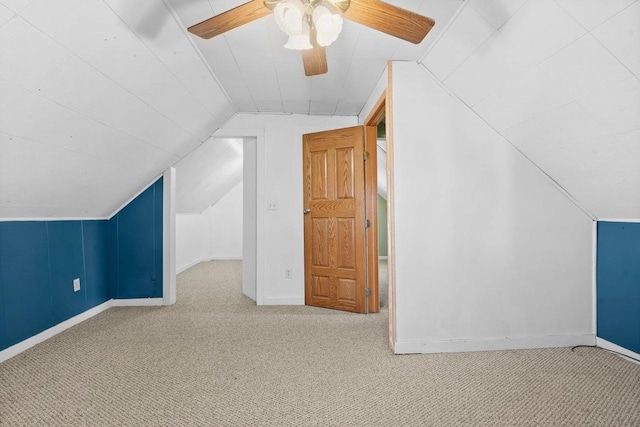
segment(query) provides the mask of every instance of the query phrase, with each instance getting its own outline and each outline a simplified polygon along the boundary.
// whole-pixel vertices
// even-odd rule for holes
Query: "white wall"
[[[268,305],[291,304],[304,304],[304,263],[302,165],[302,134],[358,125],[356,117],[334,117],[294,115],[239,114],[226,123],[221,132],[226,133],[231,131],[238,135],[245,130],[252,136],[257,129],[264,134],[258,140],[258,151],[257,166],[258,174],[257,178],[258,198],[259,202],[257,231],[258,239],[258,303]],[[277,202],[277,210],[266,210],[266,201]],[[285,271],[288,267],[292,269],[292,279],[285,279]]]
[[[202,214],[176,214],[176,271],[179,273],[200,262],[205,254],[208,250],[208,233],[204,233],[205,227],[205,222]]]
[[[211,242],[210,250],[207,258],[212,259],[242,259],[243,227],[243,183],[241,182],[234,187],[215,204],[206,210],[203,214],[206,221],[209,221],[211,228],[210,236]]]
[[[243,265],[243,285],[242,283],[243,294],[256,301],[257,297],[257,217],[258,219],[257,207],[257,138],[245,138],[243,145],[243,233],[242,251]]]
[[[444,90],[419,64],[394,62],[393,67],[392,100],[394,115],[393,130],[394,152],[397,331],[396,353],[458,351],[594,344],[592,277],[592,220],[568,199],[534,166],[463,104]]]
[[[176,214],[176,258],[177,272],[181,272],[193,266],[202,261],[209,261],[213,259],[242,259],[243,235],[243,185],[241,181],[215,204],[199,214]]]

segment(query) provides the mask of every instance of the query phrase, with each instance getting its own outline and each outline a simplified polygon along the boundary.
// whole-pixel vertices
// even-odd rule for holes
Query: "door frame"
[[[264,221],[265,212],[260,206],[266,206],[265,189],[265,134],[264,129],[228,129],[220,128],[211,137],[218,138],[254,138],[256,142],[256,159],[255,170],[256,184],[252,191],[251,197],[255,197],[256,203],[256,211],[251,213],[252,216],[251,221],[255,218],[257,234],[254,243],[255,247],[248,248],[243,245],[243,256],[246,251],[254,251],[255,255],[255,262],[251,264],[243,259],[243,294],[251,298],[251,294],[255,295],[255,299],[256,305],[264,305],[265,271],[264,259],[265,255],[265,237],[263,232],[265,219]],[[245,211],[245,205],[243,202],[243,217],[248,214]],[[243,218],[243,237],[246,232]],[[251,280],[245,282],[245,276],[250,276]],[[246,186],[243,191],[247,191]]]
[[[385,127],[386,153],[387,157],[386,168],[387,192],[387,224],[388,246],[388,344],[390,349],[394,351],[396,339],[396,306],[395,283],[395,248],[394,205],[393,166],[393,126],[392,91],[391,87],[392,75],[391,63],[388,63],[388,85],[370,111],[364,122],[368,136],[373,134],[374,138],[367,138],[367,151],[377,151],[377,126],[385,118]],[[375,266],[376,273],[375,277],[376,295],[378,295],[378,278],[377,274],[378,264],[377,203],[377,181],[372,201],[367,198],[367,211],[370,205],[375,206],[375,228],[375,242],[374,240],[376,259],[372,260],[369,256],[369,268]],[[374,142],[371,148],[369,140]],[[366,197],[370,197],[369,191]],[[367,215],[371,215],[368,210]]]

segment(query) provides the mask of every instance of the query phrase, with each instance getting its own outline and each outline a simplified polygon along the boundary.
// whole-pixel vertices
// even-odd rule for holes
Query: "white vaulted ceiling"
[[[243,139],[233,138],[211,138],[175,165],[176,171],[176,212],[180,214],[185,213],[201,213],[210,206],[216,203],[229,191],[243,180]]]
[[[342,32],[335,43],[327,48],[328,73],[320,76],[305,77],[300,52],[288,50],[283,47],[287,40],[286,36],[277,26],[272,16],[265,17],[208,40],[204,40],[194,36],[194,40],[238,109],[244,112],[277,112],[322,115],[357,115],[383,72],[389,59],[418,61],[434,41],[461,4],[463,0],[385,0],[392,4],[432,18],[436,21],[436,25],[421,44],[415,45],[346,20]],[[186,27],[190,26],[242,4],[248,0],[168,0]]]
[[[200,145],[225,121],[235,113],[235,109],[194,47],[189,37],[161,1],[151,0],[131,2],[124,0],[0,0],[0,218],[41,217],[106,217],[168,167]],[[153,21],[154,32],[151,36],[145,31],[149,18]],[[146,16],[147,10],[156,10],[157,16]]]
[[[0,0],[0,218],[107,217],[164,171],[207,142],[210,136],[237,112],[301,113],[316,115],[358,115],[389,60],[419,61],[447,88],[569,193],[586,210],[601,218],[640,218],[640,0],[387,0],[393,4],[435,18],[437,24],[421,45],[413,45],[348,21],[342,34],[327,50],[329,74],[305,78],[299,53],[283,49],[285,38],[269,16],[207,41],[186,33],[186,27],[242,4],[246,0]],[[223,162],[229,150],[211,160]]]
[[[414,45],[348,22],[340,39],[328,49],[329,75],[305,78],[299,53],[283,49],[284,35],[277,30],[272,17],[267,17],[205,42],[185,31],[187,26],[238,5],[245,0],[59,0],[0,0],[0,218],[83,218],[108,216],[165,170],[198,147],[236,112],[262,112],[357,115],[389,59],[419,59],[460,5],[463,0],[389,1],[435,18],[438,24],[421,45]]]
[[[562,187],[584,208],[599,218],[640,218],[640,0],[470,0],[439,41],[425,58],[423,64],[451,91]]]

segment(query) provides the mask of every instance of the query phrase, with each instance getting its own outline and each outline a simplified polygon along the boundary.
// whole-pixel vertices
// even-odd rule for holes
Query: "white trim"
[[[256,158],[257,168],[256,172],[257,190],[257,216],[256,220],[257,224],[256,253],[256,305],[268,305],[265,301],[265,253],[265,210],[260,207],[266,206],[265,193],[266,170],[265,169],[266,160],[265,133],[264,129],[257,128],[253,129],[233,129],[219,128],[213,135],[213,137],[235,137],[240,138],[251,137],[255,137],[257,149]]]
[[[170,167],[163,173],[163,246],[163,274],[163,301],[164,305],[173,305],[176,301],[176,200],[176,168]]]
[[[256,229],[257,227],[256,246],[256,305],[265,305],[265,282],[266,270],[265,266],[266,258],[266,230],[265,223],[266,211],[262,207],[266,206],[266,197],[265,193],[266,179],[266,156],[265,137],[262,135],[257,136],[256,171],[257,207]]]
[[[597,337],[596,340],[596,346],[602,348],[606,350],[610,350],[619,353],[621,353],[622,357],[627,356],[637,360],[626,359],[632,362],[639,364],[638,360],[640,360],[640,354],[634,352],[625,348],[610,342],[601,338]]]
[[[176,268],[176,274],[179,274],[199,264],[200,263],[205,261],[206,260],[202,258],[198,258],[182,266]]]
[[[411,354],[434,353],[463,352],[505,350],[562,347],[570,347],[580,345],[589,345],[591,346],[595,344],[595,336],[591,334],[586,334],[582,335],[552,336],[546,336],[519,338],[512,338],[468,340],[435,341],[425,342],[403,342],[399,341],[395,343],[394,354]]]
[[[97,306],[83,312],[52,327],[14,345],[4,350],[0,351],[0,363],[5,361],[50,338],[108,309],[112,307],[112,300],[110,300]]]
[[[387,260],[388,258],[388,256],[379,256],[379,258],[378,256],[379,260]]]
[[[96,221],[107,220],[110,218],[104,217],[100,217],[76,218],[64,217],[60,218],[54,217],[47,217],[43,218],[0,218],[0,222],[29,222],[29,221],[33,222],[38,221],[36,222],[45,221]]]
[[[177,275],[203,262],[218,261],[230,261],[228,260],[237,261],[242,261],[242,257],[201,257],[181,266],[176,269]]]
[[[159,306],[165,305],[163,298],[139,298],[135,299],[115,299],[111,300],[112,307],[121,307],[123,306],[130,307]]]
[[[264,297],[261,305],[270,306],[278,306],[305,305],[304,297]]]
[[[164,175],[158,175],[147,185],[133,196],[130,198],[110,215],[105,219],[109,220],[119,213],[119,212],[134,200],[141,194],[157,182],[157,180],[161,178]]]
[[[592,331],[595,336],[597,332],[597,221],[593,221],[592,226]]]
[[[634,219],[616,218],[597,218],[597,221],[606,222],[619,222],[636,223],[640,223],[640,219]]]
[[[264,137],[264,129],[233,129],[219,128],[211,137],[218,138],[222,138],[233,137],[237,138],[252,137]]]

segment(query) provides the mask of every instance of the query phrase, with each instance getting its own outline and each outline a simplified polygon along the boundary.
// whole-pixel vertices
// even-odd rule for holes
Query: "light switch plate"
[[[73,280],[73,284],[74,292],[78,292],[80,289],[80,280],[81,279],[77,278]]]

